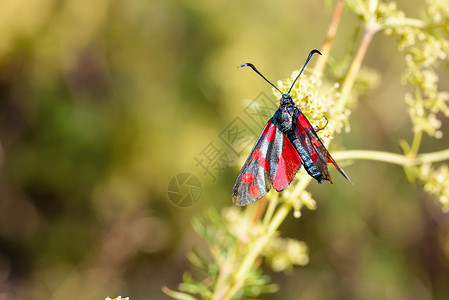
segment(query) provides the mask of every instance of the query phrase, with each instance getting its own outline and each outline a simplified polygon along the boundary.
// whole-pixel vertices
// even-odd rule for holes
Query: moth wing
[[[232,195],[234,205],[243,206],[253,203],[261,198],[273,187],[278,191],[282,191],[291,182],[302,163],[301,158],[289,140],[284,134],[273,117],[267,123],[242,169],[233,188]]]
[[[350,179],[339,165],[335,161],[327,150],[318,136],[315,130],[302,112],[296,113],[296,128],[295,133],[302,145],[306,150],[309,154],[315,166],[320,172],[325,180],[332,182],[331,176],[328,168],[326,163],[332,163],[336,168],[348,181],[352,183]]]

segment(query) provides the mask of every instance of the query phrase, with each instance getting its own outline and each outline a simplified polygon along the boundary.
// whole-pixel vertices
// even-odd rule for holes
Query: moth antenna
[[[239,68],[243,67],[247,67],[247,66],[251,68],[266,81],[278,91],[282,94],[283,94],[282,91],[273,84],[259,72],[253,64],[249,63],[246,63],[239,66],[237,67]],[[313,50],[316,51],[318,50]]]
[[[317,54],[323,55],[317,50],[315,49],[310,52],[306,61],[299,73],[298,75],[291,86],[288,92],[288,94],[289,94],[297,80],[300,76],[308,63],[312,57],[312,55],[315,53],[319,53]]]

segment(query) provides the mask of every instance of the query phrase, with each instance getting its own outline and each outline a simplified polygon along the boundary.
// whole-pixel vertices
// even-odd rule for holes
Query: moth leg
[[[325,116],[324,118],[326,119],[326,123],[323,127],[319,128],[318,126],[315,130],[317,132],[318,132],[326,128],[328,124],[329,121],[328,120]]]

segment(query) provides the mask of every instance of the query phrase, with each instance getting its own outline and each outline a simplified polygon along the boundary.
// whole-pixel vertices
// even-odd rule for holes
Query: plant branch
[[[428,25],[425,21],[419,19],[407,18],[388,18],[381,24],[382,28],[396,28],[408,26],[411,27],[425,28],[429,26]]]
[[[336,111],[342,111],[346,104],[349,97],[350,92],[354,84],[357,75],[360,69],[361,64],[374,34],[377,32],[378,28],[377,23],[368,23],[365,28],[364,34],[361,43],[354,59],[351,65],[344,81],[342,85],[342,89],[340,98],[336,104]]]
[[[337,160],[347,160],[354,159],[371,160],[385,162],[394,164],[402,166],[409,166],[418,165],[426,163],[436,162],[445,160],[449,160],[449,149],[445,149],[445,150],[434,152],[416,155],[417,156],[410,156],[381,151],[359,150],[354,150],[335,152],[331,155]]]
[[[412,143],[410,150],[410,151],[408,154],[412,156],[417,154],[418,153],[422,138],[422,132],[421,130],[414,132],[414,135]]]
[[[222,299],[225,300],[234,299],[236,294],[243,285],[246,278],[255,261],[267,243],[274,234],[288,214],[292,206],[288,203],[284,203],[278,210],[271,221],[265,233],[255,242],[250,251],[244,258],[240,266],[228,291]]]
[[[293,199],[297,199],[295,198],[299,197],[300,193],[305,190],[309,183],[311,182],[312,178],[313,177],[307,175],[303,173],[301,173],[301,177],[299,182],[295,187],[292,192],[291,197]],[[305,175],[302,175],[303,174]]]
[[[344,6],[344,0],[338,0],[335,7],[331,22],[328,29],[324,42],[321,49],[322,56],[319,56],[314,68],[314,73],[321,75],[323,72],[331,50],[334,39],[338,26],[340,22],[341,16]]]
[[[276,207],[278,203],[279,195],[280,194],[275,193],[270,199],[268,202],[269,202],[268,207],[264,216],[262,223],[264,227],[268,227],[269,223],[270,219],[271,220],[274,213]]]
[[[266,197],[261,197],[263,198],[259,199],[253,219],[253,223],[258,223],[262,217],[263,214],[267,206],[268,201]]]

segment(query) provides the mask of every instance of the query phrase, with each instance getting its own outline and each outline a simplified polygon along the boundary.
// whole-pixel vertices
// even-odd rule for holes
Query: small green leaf
[[[165,286],[163,286],[162,289],[163,292],[174,299],[181,300],[198,300],[198,299],[188,294],[171,290]]]

